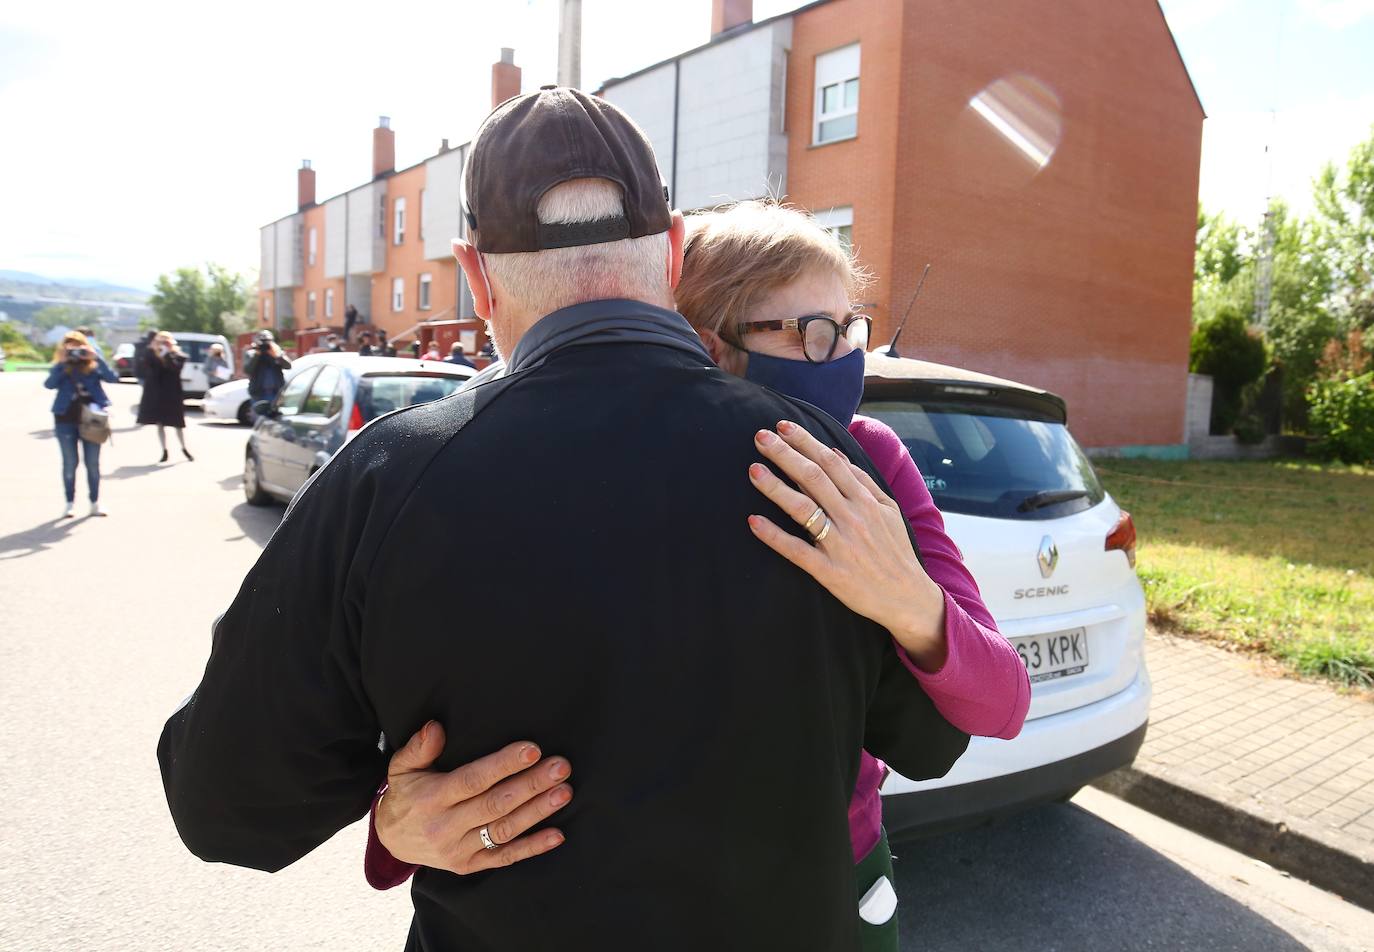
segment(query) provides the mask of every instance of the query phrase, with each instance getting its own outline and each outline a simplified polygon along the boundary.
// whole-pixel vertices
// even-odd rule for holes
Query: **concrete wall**
[[[451,240],[465,235],[460,207],[461,184],[464,167],[466,147],[460,147],[430,158],[424,164],[424,199],[421,214],[424,233],[423,257],[432,260],[448,260],[452,257]]]
[[[654,149],[665,184],[676,188],[671,200],[676,207],[691,210],[782,191],[786,181],[787,159],[786,137],[781,128],[785,100],[783,84],[786,50],[791,42],[791,19],[785,19],[708,46],[672,62],[607,86],[603,96],[626,111],[643,128]],[[675,70],[678,95],[676,143],[673,136]]]
[[[260,290],[270,290],[276,287],[275,268],[275,225],[268,225],[260,228],[260,260],[259,283]]]
[[[1214,389],[1213,378],[1209,375],[1188,373],[1187,380],[1185,419],[1185,439],[1190,442],[1208,437],[1210,433],[1210,420]]]
[[[347,227],[348,231],[347,268],[349,274],[370,274],[383,270],[385,266],[386,237],[382,232],[382,203],[386,194],[386,181],[382,180],[357,188],[347,194]]]
[[[324,276],[333,279],[343,279],[347,274],[346,252],[347,206],[347,195],[340,195],[324,203]]]
[[[774,164],[782,150],[774,146],[780,133],[777,109],[782,100],[774,91],[782,50],[791,43],[791,21],[786,19],[706,48],[681,60],[677,185],[677,206],[686,209],[704,208],[728,201],[759,197],[779,190],[786,176],[786,167]]]
[[[303,215],[297,214],[280,220],[274,224],[274,286],[278,288],[301,286],[303,279],[304,254],[302,240]]]

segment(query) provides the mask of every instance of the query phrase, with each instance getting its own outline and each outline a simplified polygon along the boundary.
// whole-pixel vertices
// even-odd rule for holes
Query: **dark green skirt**
[[[855,899],[862,899],[880,878],[885,876],[895,889],[895,881],[888,839],[884,829],[877,844],[855,867]],[[860,920],[862,936],[862,949],[866,952],[899,952],[898,915],[895,910],[891,917],[884,923],[876,925]]]

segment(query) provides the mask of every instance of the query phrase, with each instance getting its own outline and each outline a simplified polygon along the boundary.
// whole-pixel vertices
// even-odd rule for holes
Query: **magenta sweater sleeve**
[[[417,870],[418,866],[401,862],[391,855],[385,846],[381,844],[376,831],[376,808],[386,788],[384,784],[375,797],[369,815],[368,840],[365,853],[364,864],[365,879],[374,889],[383,890],[402,884]]]
[[[961,553],[945,531],[943,520],[910,453],[893,430],[876,419],[856,416],[848,430],[880,470],[916,537],[927,573],[945,591],[947,659],[938,673],[923,672],[898,645],[898,654],[947,721],[969,734],[1010,739],[1021,731],[1030,701],[1029,677],[1016,651],[1001,634],[983,602],[975,580],[963,562]]]

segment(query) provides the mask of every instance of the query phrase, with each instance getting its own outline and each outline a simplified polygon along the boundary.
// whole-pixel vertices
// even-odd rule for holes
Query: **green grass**
[[[1374,688],[1374,468],[1289,461],[1245,462],[1168,462],[1137,460],[1103,460],[1097,469],[1112,495],[1133,515],[1138,533],[1138,566],[1152,620],[1160,627],[1221,641],[1271,656],[1299,671],[1359,688]]]
[[[51,364],[39,362],[32,362],[6,359],[4,366],[6,372],[17,371],[47,371]]]

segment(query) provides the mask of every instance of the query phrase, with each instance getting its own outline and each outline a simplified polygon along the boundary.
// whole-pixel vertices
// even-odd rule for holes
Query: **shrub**
[[[1218,309],[1214,315],[1201,321],[1194,329],[1190,347],[1190,372],[1211,375],[1214,383],[1211,432],[1222,434],[1230,432],[1241,412],[1243,388],[1260,377],[1269,362],[1263,339],[1249,329],[1244,314],[1229,304]]]
[[[1320,438],[1317,451],[1346,463],[1360,463],[1374,461],[1374,370],[1357,376],[1343,379],[1320,379],[1312,384],[1308,391],[1309,419],[1313,433]]]

